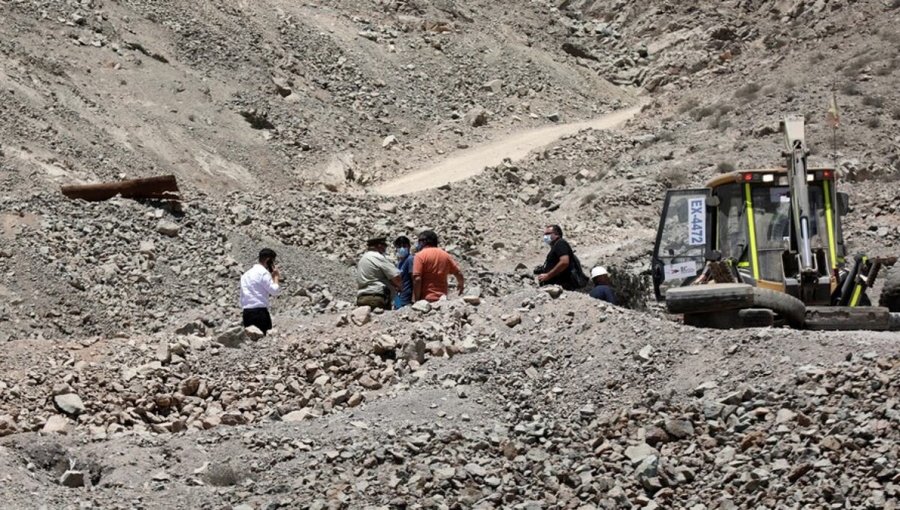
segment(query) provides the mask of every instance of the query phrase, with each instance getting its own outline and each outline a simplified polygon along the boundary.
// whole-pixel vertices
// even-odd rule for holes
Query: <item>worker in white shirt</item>
[[[270,249],[266,248],[259,251],[258,263],[243,274],[240,281],[241,287],[240,303],[242,308],[243,327],[255,326],[265,334],[272,328],[271,316],[268,309],[270,296],[276,296],[280,291],[279,281],[280,273],[275,264],[276,253]]]

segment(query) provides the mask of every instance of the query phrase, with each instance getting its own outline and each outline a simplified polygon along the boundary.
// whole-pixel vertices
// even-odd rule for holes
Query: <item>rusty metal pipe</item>
[[[179,189],[174,175],[162,176],[113,182],[79,185],[61,186],[61,192],[67,197],[73,199],[80,199],[88,201],[104,201],[119,195],[125,198],[140,199],[179,199]]]

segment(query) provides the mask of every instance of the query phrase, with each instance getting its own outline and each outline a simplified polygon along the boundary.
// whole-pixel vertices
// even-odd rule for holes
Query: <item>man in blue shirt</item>
[[[411,242],[409,238],[405,236],[400,236],[394,241],[397,257],[397,267],[400,272],[401,280],[401,288],[395,298],[394,305],[395,309],[399,309],[403,307],[411,304],[413,290],[412,273],[414,257],[410,252]]]
[[[590,292],[591,297],[602,300],[614,305],[616,304],[616,297],[612,289],[611,284],[607,270],[603,267],[597,266],[591,270],[591,279],[594,285],[594,286]]]

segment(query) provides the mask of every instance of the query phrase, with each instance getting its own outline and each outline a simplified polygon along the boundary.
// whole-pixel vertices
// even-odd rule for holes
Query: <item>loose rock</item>
[[[57,395],[53,397],[54,403],[59,410],[71,416],[77,416],[85,412],[86,409],[81,399],[77,394],[71,393]]]

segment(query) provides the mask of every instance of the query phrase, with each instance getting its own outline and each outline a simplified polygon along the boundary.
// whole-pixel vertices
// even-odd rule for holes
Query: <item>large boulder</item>
[[[351,321],[357,326],[361,326],[369,322],[371,315],[372,310],[370,306],[364,305],[365,306],[360,306],[353,310],[350,317]]]
[[[410,339],[403,344],[401,348],[401,357],[408,361],[415,361],[421,364],[425,362],[426,343],[424,339],[419,338],[417,339]]]
[[[180,226],[173,222],[166,220],[160,220],[156,227],[157,232],[163,235],[170,237],[177,237],[180,231]]]
[[[489,119],[489,114],[487,110],[480,106],[476,106],[468,111],[465,115],[463,120],[468,125],[472,127],[480,127],[486,125]]]
[[[2,415],[0,418],[0,437],[13,434],[19,431],[16,423],[11,415]]]
[[[249,339],[245,328],[241,326],[236,326],[231,328],[230,328],[219,335],[216,339],[217,342],[226,347],[233,348],[238,348]]]
[[[255,326],[250,326],[243,329],[248,339],[255,341],[259,340],[265,336],[262,330]]]
[[[83,413],[86,409],[84,403],[78,395],[74,393],[68,393],[64,394],[56,395],[53,399],[55,406],[64,413],[71,416],[77,416]]]
[[[69,421],[65,416],[59,415],[52,415],[46,422],[42,429],[42,433],[47,434],[68,434],[70,428],[69,425]]]
[[[373,346],[372,350],[375,355],[388,356],[393,354],[397,348],[397,340],[393,337],[386,334],[382,334],[373,341]]]

